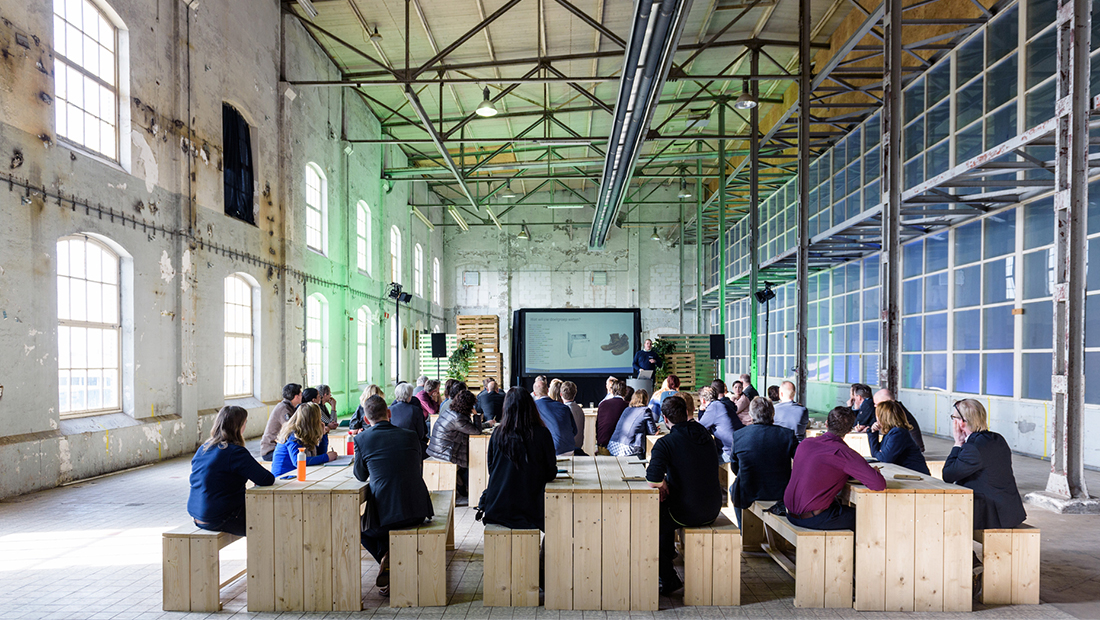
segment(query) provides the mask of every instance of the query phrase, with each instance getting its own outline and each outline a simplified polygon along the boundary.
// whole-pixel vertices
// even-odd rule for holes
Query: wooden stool
[[[974,539],[982,544],[982,604],[1039,604],[1040,561],[1040,529],[1024,524],[1014,529],[996,529],[974,530]]]
[[[540,530],[513,529],[491,524],[485,526],[483,584],[484,582],[483,606],[522,607],[537,607],[539,603],[539,552]]]
[[[684,605],[715,606],[740,606],[740,576],[741,538],[740,531],[725,514],[721,514],[711,525],[695,528],[683,528],[685,577],[684,594]]]
[[[421,607],[446,605],[447,596],[446,563],[446,542],[449,532],[453,532],[453,491],[437,491],[431,493],[435,515],[432,520],[419,526],[390,532],[390,552],[391,577],[390,607]]]
[[[162,608],[166,611],[189,611],[216,612],[221,610],[220,588],[246,574],[244,569],[223,583],[220,582],[219,561],[219,550],[242,537],[226,533],[204,530],[192,524],[164,533],[162,537]]]

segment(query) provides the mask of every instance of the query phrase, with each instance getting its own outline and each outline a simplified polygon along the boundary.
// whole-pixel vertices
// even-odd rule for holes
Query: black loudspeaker
[[[726,356],[726,344],[724,334],[712,334],[710,336],[709,359],[724,359]]]
[[[433,358],[443,358],[447,357],[446,348],[446,333],[431,333],[431,352]]]

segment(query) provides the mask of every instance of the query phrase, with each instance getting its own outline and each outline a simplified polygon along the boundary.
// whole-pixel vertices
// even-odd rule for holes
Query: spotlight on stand
[[[754,293],[754,297],[756,298],[757,302],[763,304],[776,297],[776,293],[772,289],[773,284],[769,282],[764,282],[764,288]]]
[[[395,328],[394,333],[400,336],[400,303],[408,303],[412,300],[412,295],[402,290],[402,284],[395,282],[391,282],[387,296],[395,301]],[[396,378],[395,384],[400,381],[399,377],[400,369],[400,346],[394,342],[395,352],[395,360],[396,366],[394,373]]]
[[[763,384],[766,385],[768,380],[768,349],[770,330],[770,300],[775,298],[776,294],[772,289],[775,284],[768,282],[764,282],[764,288],[754,293],[754,296],[758,303],[765,304],[765,328],[764,351],[764,365]]]

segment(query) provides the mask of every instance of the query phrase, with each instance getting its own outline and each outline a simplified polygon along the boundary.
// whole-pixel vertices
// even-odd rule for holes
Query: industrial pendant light
[[[680,189],[678,194],[678,198],[684,199],[692,197],[692,194],[685,179],[680,179]]]
[[[744,80],[742,93],[736,100],[734,104],[734,108],[740,110],[748,110],[757,106],[757,101],[753,98],[749,92],[749,84],[748,80]]]
[[[660,236],[658,232],[657,228],[655,225],[653,233],[650,238],[650,240],[655,241],[660,241]]]
[[[476,114],[482,117],[492,117],[497,114],[497,110],[490,99],[490,95],[488,87],[484,87],[484,96],[483,100],[475,110]]]
[[[525,223],[521,225],[521,231],[517,235],[517,239],[524,240],[528,240],[529,238],[526,225]]]
[[[378,27],[376,25],[373,33],[369,34],[369,38],[372,43],[379,44],[381,43],[383,38],[379,31]]]
[[[510,182],[506,182],[505,186],[500,192],[500,197],[506,199],[516,198],[516,194],[511,190],[510,186]]]

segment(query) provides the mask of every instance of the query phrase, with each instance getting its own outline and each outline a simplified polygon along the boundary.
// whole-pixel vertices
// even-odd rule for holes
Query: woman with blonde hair
[[[364,405],[369,398],[376,395],[384,398],[383,390],[377,384],[370,384],[364,390],[359,400],[360,404],[349,423],[349,435],[355,435],[365,428]]]
[[[943,481],[953,483],[972,489],[974,499],[974,529],[1012,529],[1020,525],[1027,517],[1013,474],[1010,449],[1004,437],[989,430],[986,411],[979,401],[972,399],[966,399],[955,402],[951,415],[954,446],[945,462],[943,470]]]
[[[268,486],[274,484],[275,476],[256,461],[244,446],[243,431],[247,418],[247,410],[238,406],[224,406],[217,415],[209,438],[198,450],[192,460],[191,487],[187,505],[188,511],[197,526],[210,531],[222,531],[239,536],[246,536],[245,505],[245,484],[249,479],[258,486]]]
[[[555,378],[550,381],[548,391],[548,395],[553,401],[562,402],[561,391],[563,380]]]
[[[679,391],[674,394],[683,399],[687,408],[688,419],[693,419],[696,410],[694,397],[691,393],[683,391]]]
[[[321,419],[321,407],[315,403],[308,402],[301,404],[279,433],[271,471],[277,477],[295,469],[299,448],[305,448],[306,460],[307,465],[319,465],[337,459],[336,451],[328,449],[328,438]]]
[[[875,407],[876,421],[867,432],[871,455],[880,462],[896,464],[906,468],[927,475],[931,475],[925,459],[909,432],[911,428],[903,409],[897,401],[884,401]],[[878,435],[882,432],[881,441]]]

